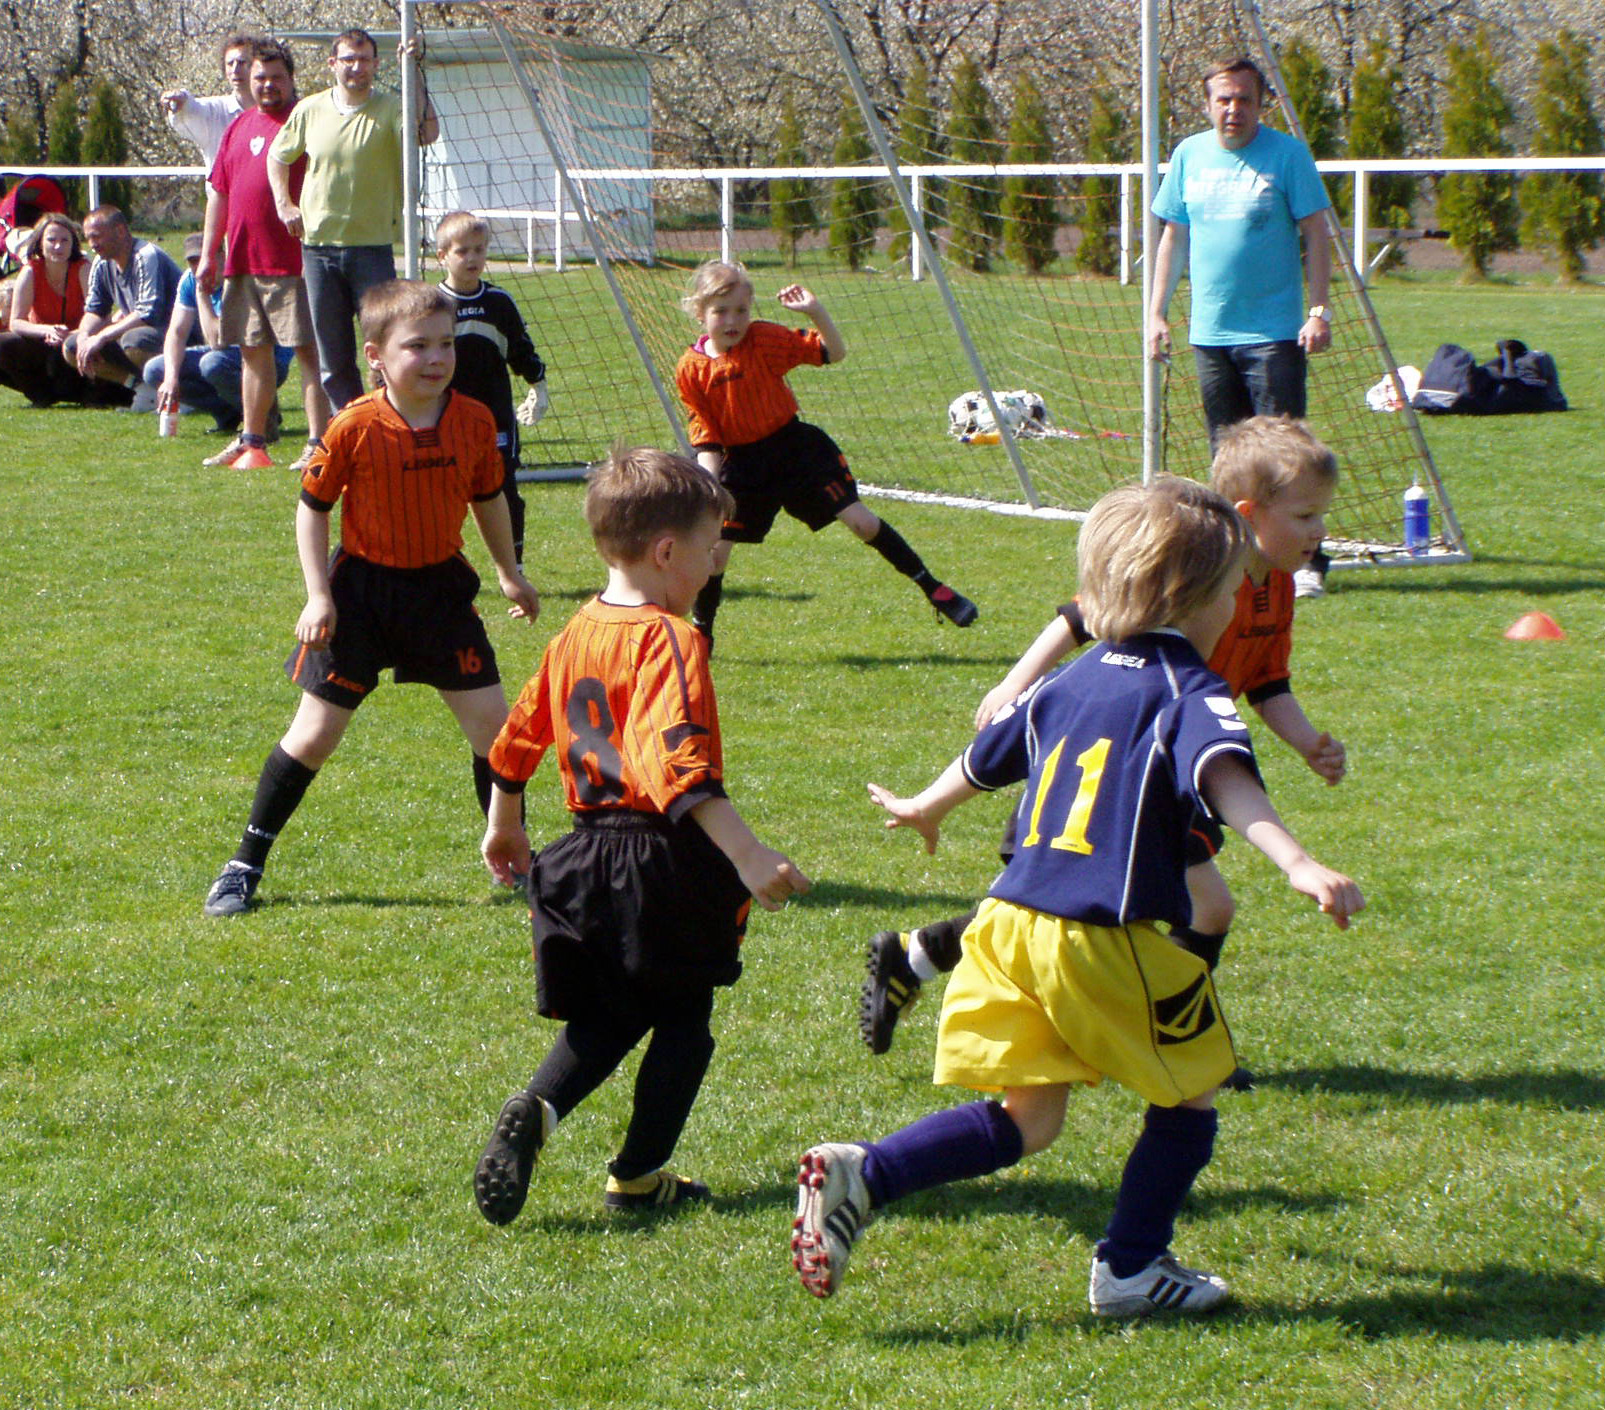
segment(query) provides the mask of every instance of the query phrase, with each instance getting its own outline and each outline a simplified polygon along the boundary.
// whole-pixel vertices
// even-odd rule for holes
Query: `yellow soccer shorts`
[[[1173,1106],[1217,1087],[1237,1066],[1233,1045],[1207,966],[1150,923],[1108,928],[1079,923],[988,898],[963,936],[963,957],[950,979],[942,1008],[933,1081],[986,1091],[1061,1083],[1097,1084],[1107,1076],[1159,1106]]]

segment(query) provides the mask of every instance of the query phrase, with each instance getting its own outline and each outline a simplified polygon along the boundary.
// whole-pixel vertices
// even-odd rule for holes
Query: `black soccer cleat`
[[[927,594],[929,600],[939,615],[960,628],[968,627],[977,619],[979,612],[977,605],[945,584],[939,584]]]
[[[255,893],[262,876],[262,870],[232,859],[224,868],[208,892],[203,907],[204,914],[213,917],[226,917],[244,913],[253,906]]]
[[[622,1180],[610,1175],[606,1184],[603,1203],[606,1208],[617,1211],[645,1212],[673,1207],[688,1202],[704,1202],[710,1198],[709,1187],[701,1182],[662,1170],[629,1180]]]
[[[896,931],[877,932],[870,943],[866,965],[867,973],[861,989],[859,1021],[861,1036],[873,1054],[884,1054],[890,1047],[895,1027],[902,1011],[917,999],[921,990],[921,982],[909,965],[905,938]]]
[[[492,1134],[474,1172],[474,1194],[480,1211],[489,1222],[502,1226],[512,1221],[523,1208],[538,1155],[558,1120],[555,1110],[548,1101],[520,1092],[509,1098],[500,1111]]]

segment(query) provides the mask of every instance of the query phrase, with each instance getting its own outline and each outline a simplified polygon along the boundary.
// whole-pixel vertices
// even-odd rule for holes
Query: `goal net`
[[[581,465],[597,458],[615,436],[671,444],[685,435],[672,369],[698,329],[680,305],[694,267],[710,257],[741,260],[756,286],[757,316],[793,322],[774,296],[795,281],[816,292],[843,332],[846,366],[792,374],[804,415],[832,432],[865,487],[996,505],[1081,511],[1110,486],[1142,475],[1141,198],[1135,98],[1114,81],[1072,110],[1064,97],[1077,53],[1047,53],[1060,39],[1016,35],[1017,61],[982,67],[963,56],[982,36],[965,29],[963,15],[1042,8],[929,5],[920,23],[877,29],[871,4],[846,19],[827,4],[708,0],[679,6],[460,0],[410,6],[427,44],[426,76],[443,134],[423,155],[418,214],[425,253],[442,214],[470,208],[491,221],[495,279],[518,298],[549,371],[550,412],[526,439],[525,464]],[[1334,279],[1332,351],[1312,360],[1309,418],[1338,453],[1346,475],[1329,522],[1339,555],[1372,560],[1400,552],[1401,494],[1418,477],[1437,498],[1437,552],[1459,547],[1446,499],[1406,419],[1369,412],[1364,395],[1385,369],[1361,303]],[[1189,354],[1171,363],[1162,419],[1168,470],[1203,477],[1210,459]],[[1185,329],[1185,283],[1173,304],[1173,327]]]

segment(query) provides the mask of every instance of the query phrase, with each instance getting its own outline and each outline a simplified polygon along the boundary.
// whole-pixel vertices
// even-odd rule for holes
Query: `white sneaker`
[[[309,437],[300,454],[288,467],[291,472],[299,475],[305,470],[320,443],[317,438]]]
[[[1144,1269],[1125,1279],[1115,1277],[1108,1263],[1095,1257],[1092,1263],[1089,1287],[1089,1304],[1094,1315],[1113,1317],[1146,1316],[1158,1311],[1200,1313],[1214,1309],[1229,1297],[1228,1285],[1217,1276],[1182,1266],[1167,1252],[1158,1257]]]
[[[1296,571],[1294,575],[1295,599],[1305,599],[1319,598],[1325,596],[1325,574],[1312,566],[1307,566]]]
[[[793,1264],[805,1288],[818,1297],[829,1297],[837,1289],[847,1266],[854,1241],[871,1220],[870,1198],[862,1171],[866,1153],[862,1146],[829,1142],[809,1148],[800,1159],[798,1202],[791,1241]]]
[[[204,459],[201,464],[206,467],[219,467],[230,466],[235,458],[244,450],[244,442],[240,436],[236,434],[222,450]]]

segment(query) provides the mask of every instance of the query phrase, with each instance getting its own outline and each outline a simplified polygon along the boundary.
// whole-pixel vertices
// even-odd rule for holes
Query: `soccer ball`
[[[1050,419],[1042,397],[1024,389],[993,394],[998,408],[1009,429],[1016,437],[1043,435]],[[952,401],[948,409],[950,434],[960,439],[995,432],[997,428],[990,408],[983,394],[978,390],[963,394]]]

